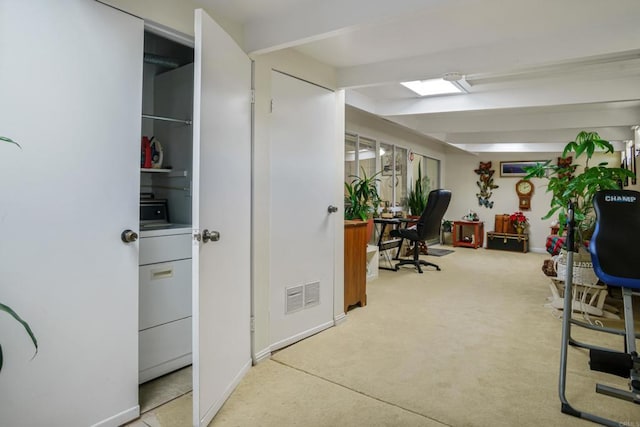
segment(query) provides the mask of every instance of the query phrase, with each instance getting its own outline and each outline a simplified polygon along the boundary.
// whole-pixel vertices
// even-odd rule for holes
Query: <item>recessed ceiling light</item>
[[[401,84],[421,96],[428,96],[458,93],[462,93],[463,91],[460,87],[450,81],[447,81],[441,78],[436,79],[422,80],[407,82],[401,82]]]

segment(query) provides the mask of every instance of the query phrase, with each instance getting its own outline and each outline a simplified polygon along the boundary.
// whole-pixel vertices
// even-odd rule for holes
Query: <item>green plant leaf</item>
[[[28,334],[35,348],[35,352],[34,357],[38,350],[38,343],[36,338],[31,328],[28,323],[21,318],[15,311],[8,306],[4,304],[0,303],[0,311],[4,311],[13,317],[17,321],[22,325]]]
[[[13,144],[19,147],[20,148],[22,148],[17,142],[7,137],[1,136],[0,135],[0,140],[3,141]]]

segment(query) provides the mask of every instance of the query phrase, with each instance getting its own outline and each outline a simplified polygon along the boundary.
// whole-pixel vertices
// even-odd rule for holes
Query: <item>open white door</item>
[[[251,109],[251,64],[249,59],[230,37],[203,10],[196,10],[195,25],[194,139],[193,221],[194,231],[201,236],[200,242],[194,240],[193,263],[193,339],[194,343],[193,362],[193,425],[206,427],[251,365],[250,346],[250,204],[251,153],[250,149]]]
[[[31,342],[19,324],[0,311],[0,338],[4,354],[4,365],[0,375],[0,426],[116,426],[138,416],[138,242],[124,243],[120,238],[124,229],[138,230],[139,180],[143,39],[143,21],[94,1],[68,0],[63,4],[46,0],[15,1],[0,0],[0,134],[17,140],[23,148],[0,142],[0,301],[14,308],[31,325],[40,345],[35,358]]]

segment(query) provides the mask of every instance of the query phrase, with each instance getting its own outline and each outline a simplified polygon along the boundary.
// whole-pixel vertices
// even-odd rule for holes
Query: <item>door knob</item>
[[[334,213],[338,211],[338,207],[331,205],[329,205],[328,210],[329,213]]]
[[[138,238],[138,234],[130,229],[125,229],[121,234],[121,240],[126,243],[130,243],[135,242]]]
[[[207,243],[209,241],[219,241],[220,237],[220,233],[216,231],[210,231],[206,229],[204,231],[203,229],[202,237],[203,243]]]

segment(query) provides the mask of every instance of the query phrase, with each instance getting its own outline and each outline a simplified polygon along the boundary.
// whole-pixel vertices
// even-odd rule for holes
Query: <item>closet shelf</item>
[[[167,117],[159,116],[152,115],[142,114],[142,118],[147,119],[164,121],[180,123],[188,125],[189,125],[193,124],[191,120],[179,119]]]
[[[173,171],[172,169],[152,168],[141,168],[140,170],[141,172],[158,173],[169,173]]]
[[[186,170],[180,170],[157,168],[141,168],[140,171],[142,173],[166,173],[169,178],[180,177],[187,177],[188,175],[188,171]]]

